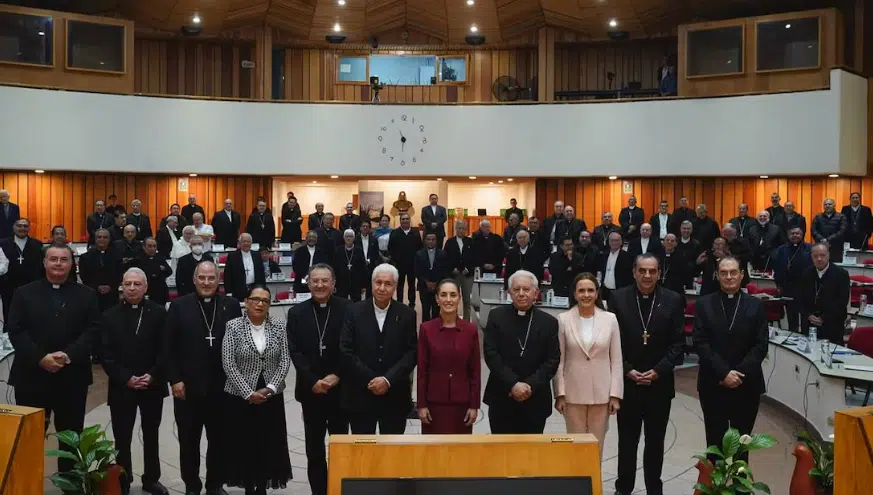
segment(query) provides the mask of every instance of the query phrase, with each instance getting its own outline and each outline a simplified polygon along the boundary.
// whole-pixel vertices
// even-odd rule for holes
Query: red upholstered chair
[[[218,258],[218,263],[221,264],[225,264],[227,261],[228,257],[229,256],[225,254],[223,255],[219,255]]]
[[[782,301],[764,301],[765,310],[767,317],[767,321],[770,323],[774,323],[781,328],[781,321],[785,315],[785,303]],[[767,294],[773,297],[778,297],[778,289],[774,287],[759,288],[759,293]]]
[[[860,287],[852,286],[850,289],[850,306],[856,307],[860,305],[860,297],[862,294],[866,294],[869,301],[872,293],[870,287]],[[873,277],[862,275],[851,275],[850,280],[855,282],[864,283],[873,283]]]
[[[169,301],[173,301],[179,297],[179,295],[177,291],[175,290],[170,290],[168,295],[168,299]]]
[[[696,301],[692,300],[686,302],[685,315],[684,333],[686,345],[686,353],[690,352],[693,345],[691,338],[693,331],[694,315],[696,307]]]
[[[873,258],[870,258],[863,260],[863,264],[866,265],[873,265]]]
[[[276,299],[281,301],[282,300],[288,300],[290,297],[290,292],[288,291],[282,291],[277,294]]]
[[[873,357],[873,327],[858,327],[849,335],[849,339],[847,345],[848,348],[859,352],[869,357]],[[873,388],[873,384],[867,381],[867,388],[863,404],[865,407],[868,403],[871,392],[871,388]]]
[[[746,288],[748,294],[752,295],[760,293],[761,291],[755,283],[749,283]]]

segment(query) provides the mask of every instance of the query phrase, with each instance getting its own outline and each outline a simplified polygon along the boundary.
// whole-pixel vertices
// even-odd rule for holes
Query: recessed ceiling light
[[[470,33],[471,32],[475,33],[478,32],[478,27],[475,25],[471,25],[470,29]]]
[[[618,21],[615,19],[610,19],[609,24],[610,27],[614,28],[618,26]]]
[[[196,173],[191,173],[190,172],[189,177],[196,177],[199,175]]]
[[[492,181],[489,182],[490,185],[494,185],[494,182]]]
[[[770,177],[767,175],[760,175],[762,176],[758,176],[762,179],[767,179]]]
[[[789,23],[788,22],[785,26],[786,29],[790,29],[791,28],[791,24]]]
[[[46,172],[45,171],[41,169],[36,169],[34,172],[38,174],[42,174]]]
[[[609,176],[609,178],[608,176],[609,180],[616,180],[617,178],[617,176]]]
[[[830,173],[829,178],[837,178],[840,176],[837,174],[831,174]]]
[[[498,180],[499,185],[500,184],[502,184],[505,182],[502,180]]]
[[[195,24],[200,24],[201,20],[200,16],[195,14],[193,18],[192,17],[192,22]]]
[[[344,0],[338,0],[337,4],[340,6],[344,6],[346,5],[346,1]]]
[[[515,179],[511,178],[508,178],[506,180],[509,182],[511,182]]]
[[[317,184],[317,181],[313,180],[312,182],[313,184]]]
[[[43,31],[39,31],[38,34],[40,36],[45,36],[45,32]]]
[[[337,179],[340,177],[337,175],[331,175],[330,178],[333,179]]]
[[[475,176],[470,176],[468,177],[470,180],[474,180],[478,178]]]
[[[473,1],[475,0],[467,0],[466,3],[469,6],[473,6],[475,2]]]
[[[333,27],[333,31],[335,32],[339,32],[341,31],[341,27],[339,23],[335,23]]]
[[[440,178],[435,179],[438,181],[442,181],[444,179]]]

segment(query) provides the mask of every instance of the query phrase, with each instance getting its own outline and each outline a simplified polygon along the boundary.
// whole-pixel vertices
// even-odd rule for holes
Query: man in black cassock
[[[0,279],[0,296],[2,300],[4,322],[8,320],[13,294],[16,289],[45,276],[45,270],[43,260],[42,246],[39,241],[29,236],[30,224],[26,218],[19,218],[13,225],[13,237],[0,241],[0,246],[9,262],[8,271]]]
[[[492,233],[490,221],[486,219],[480,222],[479,231],[471,235],[472,243],[471,247],[475,261],[475,266],[479,268],[481,273],[491,273],[500,274],[503,268],[503,263],[505,252],[505,246],[502,238],[498,235]]]
[[[641,432],[644,426],[645,440],[643,467],[647,495],[663,495],[661,476],[663,463],[665,438],[672,400],[675,395],[673,368],[684,361],[684,311],[683,296],[657,285],[660,275],[659,263],[656,255],[649,253],[635,257],[634,270],[635,284],[612,292],[608,305],[609,310],[615,314],[620,327],[623,364],[625,374],[623,399],[617,416],[619,437],[618,474],[615,485],[617,495],[628,495],[633,492],[637,466],[637,453]]]
[[[340,408],[340,390],[344,384],[340,378],[340,355],[339,342],[346,311],[350,304],[348,300],[332,296],[336,278],[328,264],[314,264],[307,277],[312,298],[294,306],[287,313],[287,330],[290,355],[296,370],[295,399],[302,405],[309,485],[313,495],[327,495],[327,469],[325,445],[325,434],[347,434],[349,430],[349,420]]]
[[[327,213],[323,216],[322,225],[314,230],[317,235],[317,246],[328,256],[329,261],[333,261],[333,257],[337,247],[342,246],[344,242],[342,234],[339,230],[334,227],[335,218],[332,213]]]
[[[213,244],[220,244],[226,247],[236,247],[236,243],[240,232],[241,222],[241,218],[239,213],[233,210],[233,202],[229,199],[225,199],[223,209],[214,213],[210,224],[213,228],[215,239]]]
[[[407,288],[408,303],[411,308],[415,308],[416,292],[414,261],[415,254],[424,246],[418,227],[412,227],[409,213],[401,213],[400,218],[400,227],[393,229],[389,236],[388,248],[391,264],[397,268],[399,275],[399,279],[396,293],[397,301],[402,303],[404,287]]]
[[[448,257],[444,250],[438,247],[437,234],[428,232],[425,236],[425,247],[418,251],[415,256],[415,274],[422,307],[422,321],[427,321],[439,316],[439,308],[436,302],[436,286],[442,280],[450,277],[452,270]]]
[[[841,262],[843,259],[844,244],[848,239],[849,230],[847,218],[840,213],[835,211],[835,203],[833,199],[827,198],[824,202],[824,211],[814,217],[811,227],[811,233],[814,241],[820,243],[825,243],[829,246],[830,252],[830,259],[836,262]]]
[[[195,291],[194,277],[193,276],[195,267],[202,261],[214,261],[211,255],[203,251],[203,241],[201,237],[196,236],[191,239],[190,244],[191,252],[180,258],[179,259],[176,266],[175,279],[177,294],[179,297],[196,292]],[[227,283],[226,286],[226,292],[233,292],[227,290]]]
[[[345,205],[346,213],[340,217],[339,230],[343,232],[346,230],[350,229],[354,231],[357,236],[362,222],[362,217],[353,213],[354,204],[350,202]]]
[[[642,225],[646,220],[644,210],[636,206],[637,200],[635,196],[631,196],[626,203],[629,205],[621,210],[619,216],[619,223],[622,229],[622,237],[630,242],[640,237],[640,229]]]
[[[202,214],[205,219],[205,213],[202,207],[196,203],[196,197],[194,194],[190,194],[188,198],[188,204],[184,206],[181,210],[181,214],[186,220],[186,225],[189,225],[193,224],[193,215],[198,212]]]
[[[165,355],[166,375],[171,386],[174,399],[174,415],[178,430],[181,475],[186,487],[186,495],[199,494],[202,486],[199,476],[201,435],[205,426],[208,443],[206,458],[206,495],[226,494],[222,487],[222,442],[224,394],[223,389],[226,379],[222,364],[221,347],[227,322],[242,315],[239,300],[218,294],[218,270],[213,262],[202,262],[195,267],[194,277],[196,292],[177,299],[171,303],[167,314]]]
[[[309,231],[313,231],[323,226],[324,208],[324,204],[320,202],[315,204],[316,211],[309,214],[307,222]]]
[[[166,258],[157,252],[157,241],[152,237],[147,237],[143,242],[143,251],[138,259],[134,261],[133,265],[141,269],[146,273],[148,284],[147,294],[148,299],[164,307],[169,299],[169,292],[166,280],[173,273],[172,269],[167,262]]]
[[[411,409],[411,374],[416,365],[417,345],[416,311],[392,300],[399,278],[396,268],[387,264],[376,266],[372,280],[373,298],[352,304],[347,311],[340,339],[340,376],[343,382],[341,393],[341,406],[349,417],[352,434],[376,434],[377,424],[381,434],[401,434],[405,432],[407,416]]]
[[[531,272],[519,271],[511,277],[509,289],[513,305],[502,305],[491,310],[484,334],[484,357],[490,373],[484,394],[484,402],[489,405],[488,415],[492,434],[542,434],[547,420],[551,413],[552,397],[550,382],[556,372],[560,359],[557,319],[545,312],[533,306],[538,296],[538,282]]]
[[[159,481],[161,474],[159,452],[159,428],[162,418],[163,400],[168,394],[167,383],[161,372],[160,358],[165,340],[166,311],[162,305],[144,298],[149,286],[146,273],[138,268],[132,268],[125,273],[122,283],[123,299],[121,303],[103,313],[101,324],[102,354],[102,365],[109,379],[108,399],[115,445],[119,451],[118,462],[125,470],[122,487],[123,494],[129,493],[133,477],[131,454],[131,445],[137,409],[140,411],[143,446],[144,471],[142,477],[143,491],[156,495],[168,495],[168,490]]]
[[[89,251],[80,257],[79,264],[79,272],[83,284],[93,289],[97,292],[100,308],[102,312],[117,304],[119,300],[118,290],[123,274],[121,261],[113,250],[109,249],[110,233],[105,229],[100,229],[95,232],[95,244]]]
[[[143,241],[148,237],[152,237],[153,234],[149,216],[141,212],[142,202],[138,199],[134,199],[131,203],[131,212],[127,215],[126,220],[129,225],[133,225],[136,229],[136,240]]]
[[[355,245],[355,231],[350,228],[345,230],[343,237],[345,245],[335,248],[332,265],[336,276],[336,293],[337,297],[351,300],[355,302],[362,300],[362,294],[366,291],[366,287],[369,281],[369,274],[366,259],[361,249]]]
[[[136,228],[132,225],[128,224],[123,227],[123,237],[112,244],[112,248],[116,255],[120,260],[124,270],[133,266],[134,261],[140,257],[143,251],[142,242],[136,239]]]
[[[803,333],[808,335],[810,327],[817,327],[817,338],[828,340],[839,345],[844,345],[845,325],[850,294],[850,278],[848,272],[843,268],[830,263],[827,245],[819,243],[814,245],[810,250],[813,266],[806,268],[799,285],[799,303],[801,314],[800,322]]]
[[[740,291],[743,272],[738,261],[730,256],[724,256],[716,267],[720,290],[697,299],[692,340],[700,362],[698,377],[698,393],[703,414],[707,446],[720,445],[724,434],[729,428],[735,428],[742,434],[751,434],[757,416],[761,396],[765,391],[762,363],[768,351],[769,341],[768,324],[764,305],[761,300]]]
[[[861,196],[859,192],[854,192],[850,194],[850,204],[842,207],[841,213],[847,219],[848,232],[846,239],[850,244],[850,248],[866,250],[870,237],[873,232],[873,213],[869,207],[861,204]]]
[[[251,213],[247,223],[245,232],[251,235],[253,242],[261,246],[268,247],[272,247],[276,239],[276,229],[273,217],[268,210],[264,200],[259,200],[255,211]]]
[[[543,266],[546,259],[544,253],[540,250],[531,246],[529,242],[531,237],[527,230],[522,230],[516,233],[516,244],[507,250],[506,257],[506,269],[504,275],[504,289],[508,288],[508,279],[514,273],[520,270],[526,270],[531,272],[541,281],[545,270]]]
[[[19,288],[14,295],[6,328],[16,355],[10,373],[9,384],[15,387],[15,398],[18,405],[42,408],[46,410],[46,427],[53,413],[56,431],[72,430],[80,433],[83,428],[88,388],[92,381],[92,369],[89,357],[100,326],[100,312],[95,292],[80,284],[68,281],[67,277],[73,263],[73,252],[69,247],[53,245],[47,248],[44,262],[46,277]],[[58,458],[58,470],[62,472],[72,469],[74,461]],[[61,449],[70,450],[62,444]]]
[[[89,235],[88,243],[87,244],[90,248],[94,243],[94,234],[99,229],[108,229],[114,225],[114,217],[113,213],[107,211],[104,200],[95,200],[95,211],[86,217],[86,229]]]

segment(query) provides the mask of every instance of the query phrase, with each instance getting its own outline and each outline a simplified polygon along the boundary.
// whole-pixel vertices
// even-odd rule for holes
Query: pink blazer
[[[580,317],[577,309],[574,308],[558,315],[561,358],[553,383],[555,397],[565,396],[566,403],[584,405],[605,404],[609,402],[610,397],[622,398],[624,381],[619,325],[614,314],[600,309],[595,309],[594,322],[594,340],[589,351],[585,350],[582,343]]]

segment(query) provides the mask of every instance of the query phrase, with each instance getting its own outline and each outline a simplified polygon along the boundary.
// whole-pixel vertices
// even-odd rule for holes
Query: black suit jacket
[[[588,229],[586,224],[583,220],[576,218],[569,220],[565,217],[560,221],[558,222],[556,230],[556,241],[563,237],[567,237],[571,239],[575,245],[579,245],[579,236],[582,231],[587,231]]]
[[[15,356],[10,373],[9,384],[17,387],[38,390],[52,386],[84,388],[92,383],[91,355],[93,340],[99,337],[100,311],[94,290],[80,284],[67,282],[54,290],[46,278],[30,283],[18,289],[13,296],[6,328],[11,342],[15,350]],[[37,365],[45,355],[59,350],[67,354],[72,362],[56,373],[49,373]],[[57,290],[63,300],[62,304],[56,304],[52,293]]]
[[[435,248],[433,268],[430,265],[427,248],[423,248],[416,253],[415,260],[415,269],[414,271],[417,282],[417,289],[420,291],[428,291],[427,282],[438,282],[451,276],[452,270],[448,257],[443,249]]]
[[[224,274],[224,279],[225,293],[241,301],[245,299],[247,295],[246,273],[241,251],[237,250],[229,254],[225,265]],[[254,284],[266,284],[265,272],[258,253],[250,251],[252,258],[254,273]]]
[[[281,215],[281,241],[288,243],[300,242],[302,239],[302,214],[298,205],[292,209],[287,202],[282,204]]]
[[[339,230],[343,232],[348,229],[353,230],[357,234],[359,233],[362,220],[360,216],[355,214],[344,214],[339,217]]]
[[[222,364],[221,347],[227,322],[243,315],[238,299],[217,294],[213,298],[215,306],[215,317],[213,329],[214,345],[210,347],[206,338],[208,334],[204,322],[202,308],[198,307],[199,301],[196,292],[174,300],[168,310],[166,324],[164,352],[165,375],[170,385],[184,381],[187,397],[205,397],[207,393],[218,394],[223,393],[226,377]],[[206,316],[212,322],[212,311]]]
[[[691,221],[693,225],[696,214],[693,209],[685,207],[680,207],[673,210],[672,217],[673,223],[670,228],[670,232],[675,234],[678,238],[680,236],[681,224],[685,221]]]
[[[638,206],[631,210],[631,209],[627,207],[623,208],[620,212],[618,220],[621,227],[622,237],[628,240],[639,238],[639,231],[641,226],[645,221],[645,213],[643,209]],[[636,226],[633,232],[629,231],[630,226]]]
[[[360,297],[362,290],[367,288],[369,272],[367,262],[361,249],[354,246],[350,253],[346,250],[345,246],[340,246],[335,249],[332,264],[336,279],[336,294],[342,297],[353,295]]]
[[[405,415],[411,409],[411,374],[416,365],[417,343],[416,313],[412,308],[396,302],[390,303],[384,325],[380,332],[374,309],[374,300],[367,299],[349,306],[340,337],[340,362],[341,378],[344,384],[341,393],[341,406],[352,413]],[[379,397],[368,390],[367,386],[371,379],[382,376],[391,384],[386,394]]]
[[[130,214],[127,216],[126,223],[129,225],[134,225],[137,229],[136,240],[143,241],[145,238],[153,236],[152,229],[149,216],[144,214],[137,216]]]
[[[270,247],[275,243],[276,237],[276,229],[273,217],[269,212],[265,212],[262,217],[259,213],[255,212],[250,215],[246,227],[246,233],[251,235],[254,243],[258,243],[260,247]]]
[[[330,312],[326,324],[323,319],[316,325],[314,307],[315,301],[310,299],[294,306],[288,311],[286,328],[288,335],[289,353],[296,370],[295,399],[302,403],[307,402],[326,401],[338,406],[340,393],[344,383],[340,369],[340,336],[348,308],[351,304],[348,300],[337,297],[331,297],[328,302]],[[312,388],[316,382],[331,373],[341,377],[340,383],[329,391],[326,395],[313,393]],[[323,340],[319,341],[319,331],[324,331]],[[327,348],[321,353],[319,349],[321,343]]]
[[[102,311],[110,307],[118,303],[119,297],[118,289],[122,282],[123,270],[121,259],[110,249],[103,253],[101,262],[101,254],[96,248],[92,248],[79,258],[79,274],[83,284],[95,290],[102,285],[110,286],[109,292],[102,295],[98,293],[97,297]]]
[[[165,397],[169,394],[166,379],[162,373],[163,364],[159,361],[163,355],[163,346],[166,340],[165,335],[166,311],[163,306],[145,299],[137,309],[126,302],[115,306],[103,313],[101,320],[101,331],[102,345],[101,364],[109,379],[108,403],[113,406],[117,400],[133,399],[144,394]],[[128,387],[127,382],[133,376],[141,376],[147,374],[151,375],[152,381],[147,390],[137,391]]]
[[[199,212],[203,216],[205,221],[205,213],[202,206],[195,204],[193,205],[187,204],[181,208],[181,215],[186,218],[189,225],[193,223],[193,215]]]
[[[545,258],[542,252],[529,245],[524,256],[517,245],[509,249],[506,254],[506,264],[504,276],[504,288],[508,288],[508,281],[512,274],[520,270],[524,270],[529,271],[535,275],[538,281],[542,282],[544,274],[544,266]]]
[[[511,305],[502,305],[491,310],[484,333],[484,359],[490,371],[484,394],[484,402],[493,408],[512,408],[519,413],[534,418],[543,418],[551,415],[552,397],[550,382],[557,370],[560,359],[557,319],[540,309],[532,308],[533,318],[528,342],[522,356],[518,339],[519,327],[524,326],[522,333],[526,329],[531,313],[523,317],[518,316],[515,307]],[[531,386],[531,398],[520,403],[510,397],[511,388],[518,382],[523,382]]]
[[[661,240],[660,217],[659,218],[660,212],[657,212],[649,218],[649,223],[652,227],[652,233],[651,237],[660,241]],[[673,222],[673,217],[671,213],[667,213],[666,233],[670,233],[670,228]]]
[[[193,278],[194,270],[199,263],[203,261],[213,261],[212,255],[204,254],[199,262],[195,259],[191,252],[178,260],[176,267],[176,273],[175,280],[177,293],[179,297],[196,292]]]
[[[800,305],[802,318],[801,323],[802,329],[807,332],[811,324],[808,317],[814,315],[821,317],[824,321],[817,331],[818,339],[826,339],[844,346],[845,324],[850,293],[850,280],[848,272],[843,268],[830,263],[823,276],[819,279],[816,267],[812,266],[805,271],[800,285]]]
[[[743,384],[734,390],[738,393],[756,396],[764,393],[766,388],[761,365],[768,352],[769,340],[768,324],[764,306],[760,300],[740,291],[734,296],[740,298],[735,320],[732,329],[730,325],[733,314],[727,315],[722,304],[723,293],[718,291],[699,298],[696,304],[693,334],[693,343],[700,360],[698,376],[698,389],[701,394],[727,391],[731,390],[719,385],[732,369],[744,374]]]
[[[846,218],[848,229],[847,238],[851,243],[853,248],[866,249],[870,237],[873,232],[873,214],[868,206],[860,205],[856,214],[849,205],[845,205],[841,211],[842,215]]]
[[[446,236],[445,225],[448,219],[446,207],[437,205],[435,215],[430,204],[422,208],[421,213],[421,220],[424,227],[424,234],[433,233],[437,234],[438,238]],[[438,223],[437,228],[432,228],[431,223]]]
[[[620,328],[622,353],[625,374],[633,369],[643,374],[650,369],[656,371],[659,377],[650,385],[642,386],[625,377],[625,399],[630,395],[650,393],[666,398],[675,397],[674,377],[673,368],[682,364],[684,359],[684,305],[679,294],[657,286],[652,296],[654,305],[650,320],[648,312],[643,312],[641,317],[637,299],[638,295],[636,284],[612,292],[608,302],[608,309],[615,314]],[[648,320],[648,325],[644,330],[643,319]],[[644,339],[644,331],[648,334],[648,338]]]
[[[91,213],[86,219],[86,227],[89,237],[88,242],[88,246],[94,245],[94,235],[96,231],[101,228],[108,229],[114,225],[114,215],[106,211],[102,216],[97,214],[96,212]]]
[[[379,265],[382,261],[381,255],[378,244],[378,239],[371,233],[368,237],[368,249],[365,255],[367,261],[368,273],[371,273],[374,268]],[[361,249],[363,254],[363,239],[359,234],[355,240],[355,246]]]
[[[28,237],[24,249],[20,252],[12,237],[0,241],[0,246],[9,262],[8,272],[0,277],[0,291],[7,297],[11,297],[15,289],[36,280],[43,278],[45,274],[42,250],[42,244],[34,238]],[[20,254],[24,259],[20,265],[18,260]],[[71,269],[75,272],[75,266]]]
[[[318,214],[320,213],[314,212],[308,215],[308,230],[315,230],[323,226],[323,219],[324,213]]]
[[[641,237],[637,237],[636,239],[630,241],[628,247],[627,252],[631,257],[633,262],[637,256],[643,254],[642,243]],[[659,239],[654,234],[650,237],[646,252],[659,256],[663,251],[663,247]]]
[[[215,237],[214,244],[222,244],[226,247],[237,247],[241,224],[241,218],[239,213],[235,211],[231,212],[232,220],[228,218],[226,211],[222,209],[216,212],[213,216],[211,223]]]
[[[615,289],[628,286],[634,284],[633,273],[633,265],[634,259],[632,255],[621,249],[619,249],[617,258],[614,269]],[[601,265],[599,269],[601,273],[600,281],[601,287],[605,278],[609,255],[609,251],[601,255],[600,261]]]
[[[336,248],[341,246],[344,244],[343,233],[336,228],[326,229],[324,227],[320,227],[315,229],[318,239],[316,244],[328,257],[332,262]]]
[[[6,213],[5,209],[1,203],[0,206],[0,240],[12,237],[14,233],[13,229],[14,223],[20,219],[20,210],[18,205],[10,202],[8,216]]]
[[[157,250],[160,254],[169,259],[171,254],[174,243],[169,231],[166,226],[158,230],[156,236]],[[174,232],[178,240],[182,238],[181,231],[174,231]]]
[[[423,248],[423,241],[419,231],[416,227],[411,227],[408,234],[398,227],[391,231],[389,238],[388,249],[390,258],[393,265],[399,269],[411,270],[414,269],[414,261],[415,255],[419,250]]]
[[[472,248],[472,239],[466,236],[462,238],[463,249],[460,248],[457,241],[457,236],[453,236],[445,241],[443,249],[448,257],[449,264],[452,271],[457,269],[461,275],[464,269],[468,270],[467,276],[473,277],[476,265],[474,254]]]
[[[570,260],[562,251],[556,251],[550,255],[549,269],[551,277],[551,285],[554,290],[556,295],[560,297],[569,297],[571,294],[571,286],[576,276],[584,271],[584,263],[583,256],[575,251]]]
[[[310,255],[308,250],[308,246],[305,244],[299,247],[294,252],[292,260],[292,266],[295,280],[293,285],[295,293],[309,292],[309,288],[303,281],[308,275],[309,267],[321,263],[330,264],[330,257],[320,247],[315,246],[314,257],[310,265]]]
[[[144,271],[148,279],[148,288],[147,295],[150,300],[163,306],[168,302],[169,296],[169,292],[166,280],[173,272],[171,267],[168,264],[166,258],[159,254],[150,257],[141,252],[140,257],[133,262],[133,266],[138,267]],[[193,278],[193,271],[192,274],[189,278]]]
[[[500,273],[503,267],[503,262],[505,254],[505,246],[502,238],[498,235],[492,233],[486,238],[480,231],[473,234],[472,239],[472,248],[476,262],[476,266],[480,267],[482,273]],[[485,270],[484,264],[490,264],[494,266],[494,270]]]

